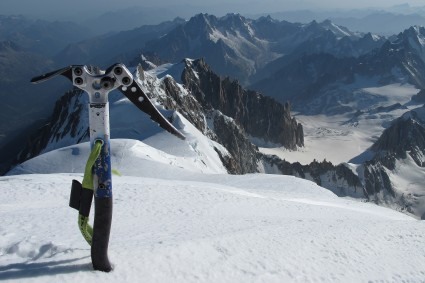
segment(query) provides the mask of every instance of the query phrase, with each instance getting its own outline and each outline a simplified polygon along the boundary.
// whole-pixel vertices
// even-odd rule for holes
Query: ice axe
[[[82,184],[75,180],[73,181],[70,200],[70,206],[79,210],[79,227],[84,237],[91,246],[91,256],[94,269],[107,272],[113,270],[108,258],[108,248],[112,217],[112,189],[109,112],[108,94],[113,90],[118,89],[134,104],[141,110],[149,115],[152,120],[156,122],[163,128],[174,135],[184,140],[185,136],[178,130],[160,113],[140,87],[124,64],[117,63],[111,66],[105,71],[93,69],[85,65],[73,65],[33,78],[31,83],[41,83],[59,75],[66,77],[78,88],[88,93],[89,97],[89,124],[91,151],[87,164]],[[95,201],[94,224],[92,229],[88,223],[88,218],[93,196]]]

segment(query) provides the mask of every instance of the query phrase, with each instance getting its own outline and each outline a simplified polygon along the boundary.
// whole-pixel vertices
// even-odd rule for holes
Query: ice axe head
[[[84,65],[73,65],[35,77],[30,81],[33,83],[41,83],[59,75],[66,77],[73,83],[73,85],[89,94],[90,103],[107,103],[108,99],[108,93],[113,90],[118,89],[134,104],[141,110],[149,115],[151,119],[159,124],[163,128],[174,135],[184,140],[185,136],[170,123],[152,103],[147,95],[143,91],[133,77],[131,73],[124,64],[118,63],[111,66],[105,71],[99,70],[95,68]]]

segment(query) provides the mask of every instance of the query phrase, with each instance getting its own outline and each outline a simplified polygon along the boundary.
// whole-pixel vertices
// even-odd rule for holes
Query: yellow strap
[[[93,229],[88,222],[89,222],[89,217],[86,217],[80,214],[78,216],[78,225],[82,235],[83,235],[84,238],[90,246],[92,245]]]
[[[94,144],[86,164],[84,175],[82,184],[83,188],[94,190],[93,181],[93,174],[92,169],[94,165],[100,154],[103,145],[103,141],[101,140],[96,140]]]

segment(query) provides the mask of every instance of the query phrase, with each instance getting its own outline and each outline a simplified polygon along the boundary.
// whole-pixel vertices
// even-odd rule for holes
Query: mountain
[[[55,64],[50,60],[43,56],[33,52],[27,51],[16,43],[12,41],[2,41],[0,44],[0,99],[2,102],[0,106],[0,147],[9,140],[11,136],[16,136],[24,128],[30,125],[36,119],[40,117],[40,111],[43,107],[46,98],[43,92],[46,88],[38,88],[39,94],[27,98],[22,95],[25,93],[30,93],[35,90],[30,88],[29,79],[34,72],[44,72],[52,68]]]
[[[423,163],[423,122],[420,114],[423,105],[424,61],[424,29],[420,27],[411,27],[398,35],[395,39],[388,41],[379,49],[357,58],[341,58],[328,54],[320,54],[306,55],[282,68],[270,78],[263,81],[261,87],[257,88],[281,101],[290,101],[294,110],[298,112],[296,118],[304,124],[305,148],[298,153],[290,153],[275,149],[259,148],[262,153],[275,154],[292,162],[299,161],[304,165],[309,164],[313,158],[325,158],[336,164],[346,162],[364,186],[364,197],[381,204],[414,214],[421,219],[425,215],[422,181],[424,172]],[[277,162],[280,171],[287,170],[284,163]]]
[[[133,59],[136,55],[140,56],[141,49],[148,41],[156,39],[166,34],[184,22],[183,19],[177,18],[172,21],[167,21],[154,25],[145,25],[134,29],[111,33],[104,34],[81,41],[71,43],[55,55],[55,61],[62,65],[77,64],[89,64],[103,66],[115,63],[116,61],[127,62]]]
[[[189,65],[182,74],[182,82],[193,94],[205,109],[213,109],[218,110],[225,115],[234,119],[236,123],[242,126],[248,135],[253,137],[262,139],[266,142],[270,142],[283,145],[287,148],[292,149],[303,145],[303,132],[301,124],[297,123],[295,119],[291,117],[290,110],[290,105],[287,103],[283,105],[268,97],[263,96],[259,93],[243,89],[236,81],[232,81],[228,78],[222,79],[212,71],[208,65],[202,60],[195,61],[185,61]],[[264,113],[268,113],[266,118]]]
[[[202,48],[197,47],[189,53],[200,55],[195,57],[204,57],[221,75],[229,74],[234,78],[240,78],[239,83],[243,84],[247,82],[249,74],[262,76],[269,74],[264,69],[257,71],[260,67],[282,55],[295,50],[304,50],[296,47],[314,37],[318,43],[323,36],[323,46],[346,41],[360,42],[357,35],[334,25],[328,21],[303,25],[274,20],[269,17],[264,17],[254,21],[232,13],[220,18],[200,13],[187,22],[179,19],[156,25],[140,27],[132,30],[103,35],[70,44],[51,59],[53,52],[62,41],[60,35],[66,35],[68,41],[77,40],[72,34],[72,25],[67,29],[67,24],[38,21],[33,22],[22,17],[3,17],[4,26],[15,32],[9,34],[7,29],[3,30],[5,38],[16,38],[18,42],[8,41],[20,48],[20,52],[30,52],[30,68],[15,61],[5,65],[4,79],[22,77],[22,82],[1,86],[6,95],[2,95],[4,119],[0,128],[7,128],[0,135],[10,140],[16,137],[18,132],[26,131],[28,133],[29,122],[38,122],[32,128],[40,126],[47,117],[44,110],[53,107],[57,97],[51,92],[65,91],[64,84],[56,83],[51,88],[44,86],[30,87],[27,81],[32,77],[49,70],[71,64],[92,64],[103,66],[119,61],[135,65],[147,58],[158,65],[175,58],[176,63],[186,56],[191,38],[204,38]],[[27,49],[39,50],[30,43],[35,41],[51,46],[43,49],[49,56],[38,55]],[[15,135],[9,135],[9,123],[14,123]],[[185,41],[184,48],[165,48],[169,46],[178,46],[180,41]],[[74,31],[82,37],[86,35],[87,31],[79,33],[76,27]],[[17,111],[31,114],[29,115],[17,115]],[[47,30],[54,30],[53,34],[47,35]],[[14,55],[8,54],[4,58],[14,58]],[[31,63],[34,59],[41,57],[35,64]],[[15,71],[10,72],[10,64]],[[349,52],[354,48],[345,48]],[[53,39],[58,42],[49,43]],[[171,50],[170,56],[165,55]],[[149,46],[154,48],[149,52]],[[29,87],[22,90],[22,86]],[[211,45],[211,49],[205,48]],[[55,25],[54,29],[49,27]]]
[[[221,18],[200,14],[188,21],[178,24],[179,20],[159,26],[148,27],[108,36],[113,47],[121,39],[132,40],[135,31],[141,33],[142,55],[130,60],[139,83],[155,102],[164,106],[163,113],[191,138],[188,142],[176,148],[190,148],[199,165],[207,171],[214,167],[215,172],[236,174],[259,173],[291,175],[311,180],[340,196],[349,196],[390,206],[421,218],[422,202],[401,202],[391,192],[390,177],[385,177],[386,170],[378,166],[368,166],[374,156],[369,148],[390,125],[390,121],[419,105],[422,97],[418,91],[423,80],[423,56],[422,52],[423,30],[417,26],[407,30],[382,45],[382,38],[370,34],[360,35],[326,21],[302,25],[276,21],[268,17],[252,21],[234,13]],[[86,97],[80,92],[70,91],[57,102],[53,115],[47,121],[39,121],[29,137],[12,139],[6,153],[14,158],[13,165],[44,153],[87,140]],[[167,60],[160,52],[146,52],[146,46],[154,46],[160,42],[177,55],[192,44],[196,53],[210,43],[214,54],[222,54],[223,50],[245,62],[255,54],[286,54],[273,62],[281,68],[272,77],[261,82],[272,90],[268,96],[246,89],[240,82],[213,72],[206,59],[188,60],[154,66]],[[137,139],[149,145],[162,146],[153,136],[166,135],[117,92],[110,95],[113,138]],[[157,37],[162,28],[169,31],[165,36]],[[391,197],[380,198],[381,192],[390,192]],[[9,158],[1,160],[9,166],[13,163]],[[291,115],[292,108],[298,113],[296,119]],[[261,71],[267,69],[272,64],[263,64]],[[205,146],[201,148],[197,139],[202,139]],[[79,42],[81,48],[91,43]],[[143,70],[142,65],[136,66],[139,61],[148,69]],[[23,149],[18,143],[28,142]],[[214,155],[214,162],[207,159]],[[128,55],[134,46],[130,44]],[[374,50],[375,43],[380,47]],[[224,49],[215,49],[219,45]]]
[[[0,15],[0,140],[0,171],[4,171],[5,165],[11,161],[19,148],[25,145],[28,134],[41,126],[52,106],[59,97],[56,93],[65,91],[57,81],[50,85],[32,86],[29,82],[32,77],[51,70],[57,68],[56,62],[52,58],[55,53],[62,49],[68,44],[92,36],[90,30],[74,23],[59,21],[52,22],[30,19],[24,16],[8,16]]]
[[[0,44],[0,98],[2,102],[0,106],[0,171],[3,172],[8,169],[16,154],[28,141],[28,137],[39,130],[46,123],[50,113],[56,102],[67,89],[64,80],[55,80],[47,84],[33,85],[29,82],[31,78],[66,65],[97,62],[100,66],[118,61],[125,60],[126,52],[130,52],[129,58],[133,59],[137,51],[139,45],[145,41],[161,35],[179,23],[179,19],[156,26],[147,26],[130,31],[106,35],[83,40],[90,35],[90,31],[72,23],[64,22],[50,22],[39,20],[30,20],[22,16],[0,16],[0,39],[4,39]],[[59,51],[59,55],[53,56]]]
[[[33,20],[23,16],[8,16],[0,15],[0,41],[11,41],[22,47],[25,51],[37,53],[48,57],[62,49],[67,45],[73,42],[85,39],[94,35],[88,28],[82,26],[72,22],[53,21],[55,22],[40,20]]]
[[[365,188],[369,197],[377,203],[385,203],[389,205],[396,204],[404,210],[419,216],[425,220],[425,197],[422,184],[424,174],[425,160],[425,107],[421,106],[405,113],[402,117],[395,119],[370,148],[367,153],[367,160],[359,170],[362,170],[365,180]]]
[[[351,195],[363,198],[362,185],[356,175],[345,165],[335,166],[330,163],[314,162],[308,166],[288,163],[277,158],[260,153],[255,143],[279,144],[290,149],[295,149],[303,146],[303,127],[291,116],[289,104],[283,105],[256,92],[245,90],[235,81],[221,78],[211,71],[210,67],[201,59],[195,60],[186,59],[180,63],[163,65],[146,72],[139,65],[135,74],[141,87],[159,103],[173,111],[162,110],[164,115],[173,121],[174,125],[188,137],[187,142],[167,148],[168,144],[159,143],[153,136],[162,135],[166,141],[170,137],[118,93],[111,93],[110,98],[111,138],[129,138],[138,140],[170,153],[176,154],[176,149],[181,148],[178,152],[188,147],[192,149],[190,156],[194,156],[208,168],[220,168],[231,174],[261,173],[295,175],[318,183],[342,196]],[[33,135],[27,145],[18,155],[14,163],[19,164],[32,157],[60,148],[88,140],[87,99],[80,91],[72,91],[65,94],[57,103],[51,119]],[[35,169],[27,169],[20,165],[10,172],[42,172],[43,168]],[[281,162],[287,170],[277,170],[273,167]],[[176,81],[169,74],[180,75],[181,79]],[[213,162],[206,160],[210,156],[214,156],[218,161]]]
[[[358,57],[368,53],[373,50],[382,46],[386,40],[384,37],[369,33],[366,34],[354,33],[343,27],[336,25],[329,20],[326,20],[320,23],[314,21],[304,26],[299,35],[289,41],[292,42],[298,42],[292,48],[285,51],[285,55],[270,62],[261,68],[255,75],[250,78],[251,85],[268,78],[285,66],[287,66],[301,58],[307,55],[325,54],[329,54],[338,58],[343,58]],[[297,38],[301,35],[302,39]],[[291,45],[286,43],[285,46]]]
[[[303,113],[324,113],[328,114],[343,113],[360,110],[357,103],[359,97],[352,94],[361,87],[382,86],[397,83],[409,83],[421,89],[425,82],[425,65],[423,49],[425,45],[424,36],[424,29],[420,27],[411,27],[398,35],[394,40],[388,41],[380,48],[357,58],[353,57],[339,58],[333,55],[323,53],[307,55],[285,64],[271,76],[252,85],[251,88],[258,90],[282,102],[289,100],[294,105],[294,109]]]
[[[312,41],[320,45],[314,52],[332,52],[342,56],[363,54],[383,44],[379,39],[366,42],[368,38],[361,40],[362,36],[346,29],[335,25],[329,21],[318,23],[314,21],[309,24],[297,24],[274,20],[270,17],[262,17],[256,20],[248,19],[238,14],[231,14],[218,18],[212,15],[204,14],[198,14],[182,25],[160,38],[147,43],[143,50],[157,53],[163,59],[174,63],[184,57],[196,58],[203,57],[208,64],[219,73],[237,79],[244,85],[266,65],[280,57],[296,52],[307,52]]]
[[[244,90],[237,82],[221,78],[213,73],[203,60],[186,60],[178,64],[161,67],[145,73],[139,66],[136,76],[140,77],[140,83],[147,93],[154,95],[163,105],[171,109],[177,110],[200,131],[225,146],[231,154],[233,160],[228,164],[230,173],[247,173],[256,171],[256,149],[245,136],[245,132],[253,137],[281,144],[290,148],[302,146],[303,138],[302,126],[291,117],[289,105],[284,106],[271,99],[264,97],[260,94]],[[63,96],[57,103],[50,121],[36,136],[31,138],[31,144],[23,151],[18,159],[19,163],[31,156],[35,156],[47,151],[87,140],[87,119],[79,117],[86,117],[85,109],[86,99],[82,93],[72,91]],[[129,128],[123,125],[140,116],[132,117],[128,115],[124,115],[129,121],[119,118],[119,124],[112,120],[110,129],[115,130],[116,137],[134,138],[141,140],[145,139],[153,133],[141,124],[138,128]],[[116,105],[117,110],[111,109],[111,118],[115,111],[123,111],[120,102],[123,98],[118,94],[110,96],[111,106]],[[173,71],[181,76],[183,85],[178,83],[167,74]],[[241,160],[241,152],[245,153]],[[252,117],[246,114],[252,112]],[[263,115],[268,112],[267,116]]]
[[[194,60],[186,59],[177,64],[165,64],[144,72],[140,65],[134,70],[140,86],[157,102],[170,110],[161,110],[188,138],[187,142],[179,143],[168,148],[170,143],[157,141],[160,135],[164,141],[173,138],[153,123],[142,113],[118,93],[112,93],[110,97],[111,137],[140,140],[149,145],[168,153],[196,159],[195,166],[206,172],[230,173],[234,174],[259,173],[297,176],[311,181],[330,190],[338,196],[347,196],[375,202],[422,218],[425,207],[419,194],[420,189],[402,190],[399,181],[395,186],[388,172],[395,169],[394,165],[388,169],[382,167],[402,161],[408,151],[414,160],[420,161],[417,166],[423,166],[423,145],[418,139],[423,129],[403,125],[396,128],[407,129],[402,135],[389,127],[373,146],[357,159],[350,160],[350,164],[344,163],[337,165],[325,160],[321,162],[314,160],[306,164],[288,161],[283,158],[268,153],[256,146],[270,145],[274,147],[283,146],[287,149],[303,151],[304,142],[304,128],[290,115],[290,104],[283,105],[257,92],[246,90],[235,81],[217,76],[202,59]],[[70,91],[59,100],[49,122],[30,138],[30,142],[15,160],[15,164],[21,163],[29,158],[74,144],[78,144],[88,140],[87,101],[86,95],[79,91]],[[361,111],[340,127],[349,127],[354,124],[358,133],[379,133],[388,119],[406,111],[415,104],[408,105],[407,100],[405,104],[397,103]],[[29,168],[23,163],[8,173],[43,172],[43,168]],[[379,93],[385,93],[389,90],[373,90],[377,104],[383,101],[376,98]],[[404,96],[395,91],[392,95],[394,102]],[[401,149],[388,151],[387,144],[400,146]],[[413,191],[415,197],[405,196],[400,200],[403,193]],[[382,152],[388,152],[396,159],[391,159]],[[387,131],[399,137],[400,141],[394,138]],[[392,151],[402,155],[394,157]],[[150,67],[155,65],[151,62],[146,62]],[[188,168],[185,162],[180,167]],[[422,174],[419,167],[416,174]],[[413,141],[419,142],[413,145]]]

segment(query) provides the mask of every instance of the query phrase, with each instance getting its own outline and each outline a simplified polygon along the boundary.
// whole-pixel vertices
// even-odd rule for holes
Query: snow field
[[[71,179],[82,179],[81,174],[20,175],[0,178],[2,221],[0,225],[0,280],[24,279],[29,282],[87,282],[95,280],[111,282],[327,282],[402,281],[421,282],[425,275],[425,224],[397,212],[371,204],[340,199],[328,191],[310,182],[287,176],[250,175],[242,176],[193,174],[183,180],[165,180],[153,177],[114,177],[114,212],[109,254],[115,270],[108,274],[91,271],[90,249],[78,231],[76,211],[68,207]]]
[[[315,159],[318,161],[326,160],[336,164],[347,162],[360,155],[368,149],[379,137],[391,121],[401,116],[406,112],[423,105],[411,103],[411,97],[420,91],[410,84],[397,83],[386,85],[379,87],[365,87],[376,79],[358,78],[358,81],[351,85],[346,86],[350,93],[356,93],[356,96],[365,96],[363,103],[356,101],[352,103],[358,104],[355,108],[364,112],[358,117],[353,117],[353,114],[333,115],[295,115],[297,121],[303,125],[305,137],[305,146],[296,151],[289,151],[281,147],[260,147],[260,151],[267,154],[273,154],[290,162],[299,162],[302,164],[309,164]],[[407,107],[404,109],[397,109],[389,111],[378,111],[379,107],[388,107],[396,104],[397,102]],[[356,159],[356,162],[361,162],[365,160]]]

